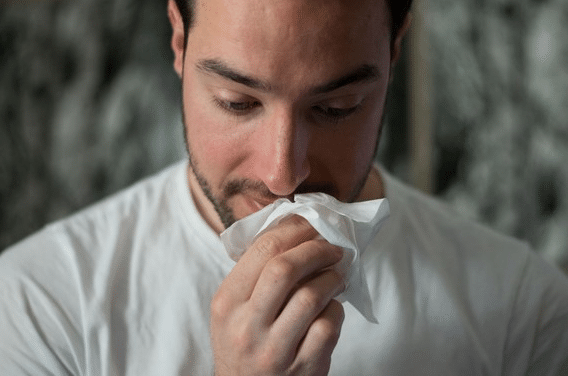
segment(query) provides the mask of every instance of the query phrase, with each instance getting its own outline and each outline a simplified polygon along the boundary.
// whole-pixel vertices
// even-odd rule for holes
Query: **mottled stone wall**
[[[433,71],[435,78],[437,170],[438,193],[460,211],[484,222],[498,230],[527,240],[547,258],[568,265],[568,2],[561,0],[459,0],[432,0],[429,13],[434,59]]]
[[[179,112],[179,85],[171,67],[171,57],[165,0],[45,0],[15,1],[0,6],[0,249],[34,231],[47,222],[68,214],[117,190],[179,158],[184,152]]]
[[[0,4],[0,249],[51,221],[97,200],[166,165],[184,155],[179,110],[179,84],[171,68],[165,0],[15,0],[9,3]],[[508,234],[528,240],[540,252],[557,263],[568,262],[568,146],[568,3],[562,0],[519,1],[487,0],[431,0],[426,3],[431,39],[435,141],[435,193],[462,212]],[[407,115],[405,77],[409,63],[408,59],[400,64],[391,94],[389,122],[379,154],[384,164],[402,178],[408,180]]]

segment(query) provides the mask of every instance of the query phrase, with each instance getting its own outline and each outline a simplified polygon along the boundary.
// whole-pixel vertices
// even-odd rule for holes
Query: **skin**
[[[183,117],[190,160],[188,175],[190,189],[198,210],[210,226],[219,233],[235,220],[247,216],[280,197],[292,197],[293,193],[323,191],[343,201],[377,198],[383,195],[380,177],[371,167],[379,135],[391,70],[399,55],[400,41],[409,22],[392,44],[386,3],[375,0],[204,0],[196,2],[196,18],[184,47],[184,27],[174,1],[169,0],[168,11],[173,30],[174,68],[182,80]],[[316,233],[305,220],[293,216],[259,238],[244,255],[217,291],[211,306],[211,334],[217,375],[327,374],[333,349],[338,340],[344,309],[333,298],[344,289],[343,277],[329,267],[341,260],[341,250],[322,240],[316,240]]]

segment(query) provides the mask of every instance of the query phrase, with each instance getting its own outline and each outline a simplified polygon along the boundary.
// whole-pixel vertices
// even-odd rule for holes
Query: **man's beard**
[[[231,226],[237,220],[234,215],[232,209],[228,204],[228,199],[225,193],[223,195],[224,198],[218,200],[213,194],[210,185],[203,175],[197,167],[192,156],[187,139],[186,140],[189,156],[189,164],[203,193],[212,204],[215,210],[219,216],[225,228],[225,229]],[[242,188],[236,186],[241,182],[230,182],[222,191],[227,191],[230,185],[234,186],[233,191],[242,190]],[[242,181],[243,185],[246,182]]]
[[[229,181],[222,189],[222,193],[221,197],[216,197],[212,191],[211,186],[201,171],[190,147],[185,118],[184,106],[182,104],[182,118],[184,138],[189,158],[189,163],[195,177],[202,191],[213,206],[223,224],[226,229],[239,219],[235,217],[232,209],[228,203],[229,199],[243,192],[255,192],[254,196],[264,198],[268,201],[273,201],[281,197],[274,195],[263,182],[246,179],[237,179]],[[347,202],[354,202],[362,191],[373,164],[374,158],[377,152],[379,142],[384,122],[384,105],[383,108],[383,114],[381,118],[374,150],[371,158],[368,162],[364,173],[348,196]],[[293,193],[294,194],[319,192],[327,194],[337,198],[339,192],[333,183],[301,183]]]

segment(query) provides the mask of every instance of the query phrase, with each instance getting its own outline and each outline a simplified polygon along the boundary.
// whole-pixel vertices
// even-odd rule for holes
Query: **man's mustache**
[[[245,193],[249,193],[254,192],[253,196],[263,200],[264,201],[272,201],[284,197],[273,194],[267,186],[262,181],[254,181],[247,179],[236,179],[228,182],[224,188],[223,191],[225,199],[228,199],[238,194]],[[327,183],[302,183],[297,188],[288,198],[292,201],[292,196],[295,194],[321,192],[336,197],[337,192],[336,188],[331,184]]]

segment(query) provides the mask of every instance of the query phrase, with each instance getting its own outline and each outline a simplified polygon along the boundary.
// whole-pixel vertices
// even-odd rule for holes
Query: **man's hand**
[[[211,333],[216,375],[328,375],[332,352],[337,343],[344,316],[342,305],[332,298],[345,290],[344,278],[329,267],[338,262],[342,257],[342,250],[324,240],[316,239],[317,233],[304,218],[292,216],[258,238],[242,257],[221,285],[213,299],[211,307]]]

